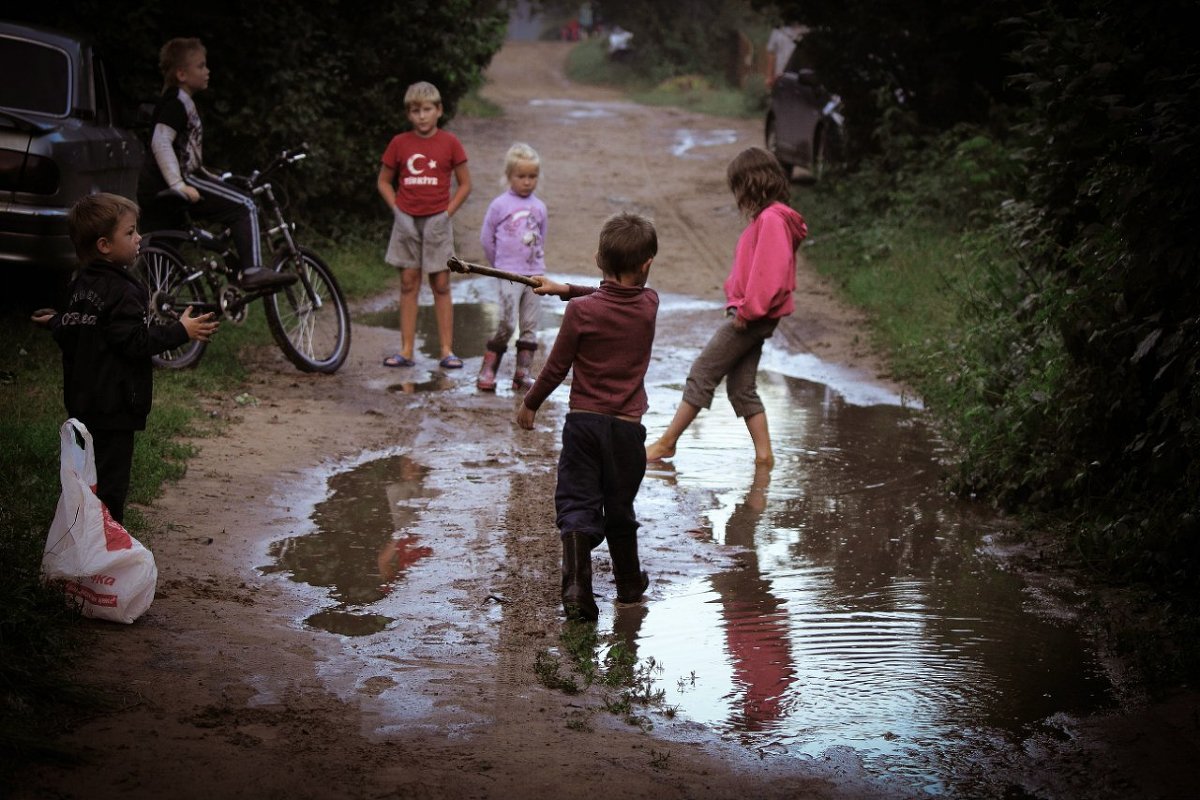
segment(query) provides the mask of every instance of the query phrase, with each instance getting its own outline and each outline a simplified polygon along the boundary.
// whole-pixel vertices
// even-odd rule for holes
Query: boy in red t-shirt
[[[447,262],[453,254],[453,235],[450,219],[468,197],[471,187],[466,152],[456,136],[437,127],[443,111],[439,89],[427,82],[418,82],[408,87],[405,96],[406,115],[413,130],[394,136],[384,153],[377,181],[378,191],[393,212],[395,220],[385,260],[401,271],[400,319],[402,350],[385,358],[383,364],[388,367],[409,367],[415,364],[413,359],[421,272],[427,274],[434,297],[434,306],[441,347],[440,366],[449,369],[462,367],[462,361],[452,352],[453,311]],[[458,184],[451,195],[451,175]]]

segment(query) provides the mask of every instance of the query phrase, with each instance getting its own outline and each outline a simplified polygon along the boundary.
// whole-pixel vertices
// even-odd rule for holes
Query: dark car
[[[0,262],[69,266],[76,260],[67,232],[66,213],[76,199],[101,190],[134,198],[139,170],[143,159],[143,146],[135,135],[117,125],[103,64],[89,43],[66,33],[0,21],[0,124]]]
[[[765,145],[776,157],[790,176],[797,166],[809,180],[818,180],[829,165],[840,157],[844,123],[841,111],[841,97],[830,92],[822,85],[810,63],[809,56],[802,43],[795,48],[783,72],[776,80],[771,90],[765,124]]]

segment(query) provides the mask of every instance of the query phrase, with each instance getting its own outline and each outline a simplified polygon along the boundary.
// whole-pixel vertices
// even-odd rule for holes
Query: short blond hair
[[[517,142],[510,146],[505,157],[505,178],[510,178],[519,163],[529,163],[540,167],[540,156],[532,146],[522,142]]]
[[[206,52],[206,48],[199,38],[189,37],[179,37],[167,41],[161,48],[159,54],[159,68],[164,80],[163,92],[179,85],[176,75],[177,71],[187,66],[187,61],[191,54],[197,52]]]
[[[73,205],[67,215],[68,230],[78,258],[81,264],[86,264],[98,256],[97,242],[102,238],[112,238],[122,217],[127,214],[131,214],[136,218],[141,210],[136,203],[125,197],[108,193],[96,193],[82,198]]]
[[[426,103],[431,103],[440,107],[442,103],[440,92],[432,83],[422,81],[408,85],[404,99],[405,110],[409,110],[415,105]]]

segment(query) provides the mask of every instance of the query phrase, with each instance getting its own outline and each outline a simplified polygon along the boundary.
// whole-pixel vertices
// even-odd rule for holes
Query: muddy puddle
[[[1070,587],[1030,586],[989,554],[988,543],[1003,524],[977,506],[949,495],[938,485],[938,443],[911,404],[860,376],[784,350],[773,340],[765,352],[759,380],[778,460],[774,470],[755,469],[746,431],[721,394],[682,437],[676,458],[649,471],[638,501],[643,565],[652,575],[649,603],[630,609],[601,604],[600,634],[613,633],[662,666],[661,685],[677,715],[762,758],[820,759],[835,753],[870,774],[928,795],[995,793],[993,774],[1018,771],[1024,743],[1036,736],[1064,735],[1057,720],[1114,706],[1113,690],[1067,611]],[[481,463],[443,440],[436,456],[419,462],[402,453],[370,454],[328,478],[328,494],[313,507],[311,531],[273,544],[270,568],[324,593],[325,599],[304,624],[366,641],[397,619],[393,588],[422,574],[426,593],[453,583],[453,559],[482,557],[495,539],[428,535],[430,498],[451,490],[459,507],[506,501],[484,476],[521,468],[518,458]],[[696,346],[688,332],[712,323],[714,304],[665,295],[655,356],[647,381],[652,409],[644,421],[652,437],[667,426]],[[476,356],[495,319],[480,287],[456,285],[456,350],[465,358]],[[451,378],[449,387],[471,393],[476,361]],[[422,353],[437,342],[429,310],[422,307]],[[547,304],[545,341],[551,341],[562,311],[555,300]],[[712,554],[712,559],[679,559],[680,543]],[[486,651],[489,636],[475,630],[460,635]],[[395,317],[390,310],[377,312],[382,326]],[[562,405],[547,419],[557,425]],[[486,607],[494,622],[504,612]]]

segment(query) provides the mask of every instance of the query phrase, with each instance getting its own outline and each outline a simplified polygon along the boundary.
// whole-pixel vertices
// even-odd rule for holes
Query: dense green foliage
[[[966,234],[981,272],[966,280],[949,280],[965,292],[958,332],[930,345],[923,391],[962,449],[962,486],[989,494],[1013,508],[1046,512],[1061,521],[1084,555],[1117,577],[1147,580],[1179,597],[1195,587],[1200,550],[1200,472],[1193,457],[1200,435],[1197,241],[1197,140],[1198,60],[1181,21],[1188,6],[1178,0],[1138,9],[1103,0],[1041,6],[1009,1],[979,5],[818,2],[802,5],[826,81],[846,94],[862,172],[876,189],[860,205],[865,216],[903,214],[939,220]]]
[[[407,85],[425,79],[438,86],[449,118],[467,92],[481,83],[483,71],[504,39],[508,5],[502,0],[412,0],[366,6],[346,0],[244,3],[222,0],[187,5],[156,0],[83,0],[71,3],[26,4],[7,12],[13,18],[89,35],[106,58],[112,81],[123,96],[123,107],[157,98],[163,86],[157,63],[159,46],[173,36],[196,36],[206,44],[212,76],[209,89],[195,98],[205,121],[205,160],[214,168],[245,172],[260,166],[281,149],[309,142],[314,157],[304,165],[304,181],[291,186],[291,199],[324,217],[375,212],[380,204],[374,186],[379,159],[391,136],[406,126],[403,98]]]
[[[1087,518],[1086,551],[1140,575],[1174,587],[1195,587],[1200,544],[1200,469],[1194,456],[1200,444],[1200,322],[1197,220],[1200,216],[1198,113],[1200,63],[1188,32],[1179,23],[1188,5],[1175,1],[1134,8],[1106,0],[1081,3],[1074,15],[1045,9],[1022,20],[1021,73],[1014,79],[1028,94],[1032,111],[1023,132],[1028,185],[999,228],[1018,248],[1023,268],[1005,311],[1020,322],[1012,327],[1014,352],[995,360],[989,388],[975,399],[1007,413],[1010,423],[1005,442],[1005,472],[974,466],[977,475],[1012,500],[1029,500]]]

